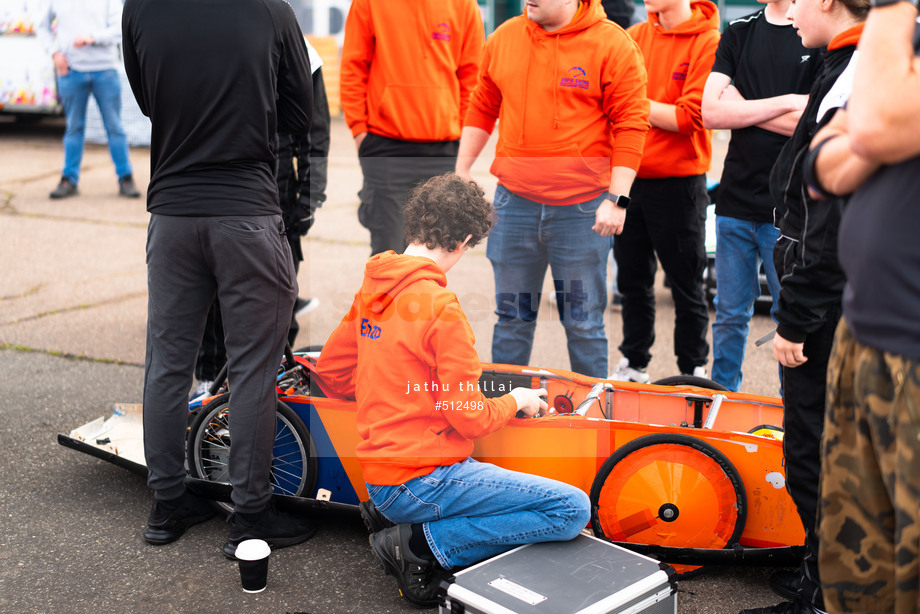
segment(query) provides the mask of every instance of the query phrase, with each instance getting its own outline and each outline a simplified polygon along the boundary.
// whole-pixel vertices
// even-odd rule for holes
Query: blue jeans
[[[588,496],[578,488],[550,479],[512,471],[468,458],[462,462],[440,467],[430,474],[416,478],[398,486],[383,486],[367,485],[370,497],[379,511],[395,523],[421,523],[430,547],[440,565],[446,569],[471,564],[501,553],[521,544],[574,539],[590,520],[590,504]]]
[[[716,216],[717,243],[715,267],[717,291],[714,301],[716,313],[712,327],[713,357],[712,379],[734,392],[740,389],[745,349],[754,303],[760,293],[759,276],[759,266],[763,264],[773,302],[771,313],[775,313],[780,287],[773,261],[773,249],[781,233],[770,223],[760,223],[723,216]]]
[[[83,153],[87,106],[90,94],[94,96],[99,109],[107,135],[109,149],[119,179],[132,174],[132,170],[129,160],[127,138],[121,122],[121,84],[118,72],[114,69],[99,71],[82,72],[71,69],[66,76],[58,76],[58,90],[64,108],[66,119],[66,128],[63,140],[64,146],[64,164],[62,175],[71,180],[74,184],[78,183]]]
[[[588,202],[566,206],[546,205],[515,195],[499,184],[494,200],[498,221],[488,240],[486,253],[493,266],[498,320],[493,330],[492,362],[519,365],[529,364],[544,279],[548,264],[552,271],[559,315],[566,333],[571,370],[588,376],[606,377],[608,372],[608,347],[604,318],[607,300],[606,269],[611,240],[592,231],[597,208],[603,200],[602,195]]]

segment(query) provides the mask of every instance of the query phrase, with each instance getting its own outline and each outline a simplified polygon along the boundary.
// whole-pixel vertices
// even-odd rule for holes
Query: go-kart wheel
[[[746,518],[746,499],[742,480],[738,472],[725,455],[708,443],[698,438],[679,434],[655,434],[641,437],[619,448],[606,460],[597,474],[591,488],[592,527],[595,534],[612,541],[680,548],[722,549],[737,543],[743,531]],[[675,569],[681,574],[696,570],[696,566],[674,565]]]
[[[312,438],[302,420],[292,409],[278,400],[276,430],[270,476],[273,493],[296,496],[312,492],[317,478],[316,453]],[[229,483],[228,465],[231,436],[229,428],[230,393],[219,397],[201,408],[189,432],[187,442],[187,455],[189,472],[192,477],[215,482]],[[227,513],[233,512],[233,504],[225,502],[215,502],[219,509]]]
[[[664,378],[651,382],[653,385],[672,386],[692,386],[719,391],[729,391],[726,387],[710,379],[706,378],[688,375],[678,375]]]

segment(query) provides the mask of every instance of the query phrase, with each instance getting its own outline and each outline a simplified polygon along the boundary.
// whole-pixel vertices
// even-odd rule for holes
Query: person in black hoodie
[[[233,397],[229,473],[234,507],[224,554],[233,558],[239,541],[257,537],[278,548],[302,542],[315,532],[313,522],[276,511],[271,504],[270,468],[275,430],[277,396],[273,388],[298,288],[292,258],[284,233],[275,174],[275,133],[303,135],[309,131],[313,104],[311,69],[303,36],[291,6],[282,0],[126,0],[123,11],[123,51],[126,73],[140,110],[151,119],[151,178],[146,198],[150,218],[147,237],[148,311],[143,420],[145,459],[154,500],[143,539],[155,546],[178,540],[188,527],[212,516],[210,503],[185,489],[185,447],[189,390],[207,313],[215,295],[220,296]]]
[[[278,134],[278,160],[276,173],[282,216],[296,274],[304,257],[301,241],[313,225],[316,211],[326,199],[328,156],[330,145],[330,114],[322,67],[322,60],[315,48],[307,41],[313,80],[313,116],[310,130],[307,135]],[[190,398],[196,398],[207,393],[227,361],[227,356],[219,301],[216,297],[209,311],[194,373],[199,383]],[[287,336],[288,343],[293,347],[299,331],[298,317],[316,308],[319,302],[318,298],[302,299],[298,297],[295,303]]]
[[[917,612],[920,599],[920,507],[917,503],[920,490],[920,286],[920,126],[920,33],[917,2],[874,0],[859,47],[852,95],[847,105],[815,137],[806,161],[808,183],[820,192],[851,195],[839,229],[839,260],[847,277],[842,316],[828,370],[827,411],[823,437],[819,536],[822,586],[828,610],[836,613]]]
[[[798,599],[765,611],[780,612],[807,612],[824,607],[820,584],[816,522],[819,492],[820,445],[825,413],[825,380],[834,333],[841,314],[841,304],[845,278],[837,259],[837,234],[846,198],[815,199],[809,192],[803,177],[803,161],[814,135],[846,101],[851,90],[854,65],[851,61],[869,9],[869,0],[796,0],[789,9],[793,22],[806,48],[827,47],[822,68],[810,91],[808,103],[790,139],[781,152],[771,174],[770,186],[775,205],[775,217],[781,236],[774,249],[774,262],[781,286],[776,316],[778,323],[773,352],[783,368],[784,432],[784,450],[788,490],[796,506],[806,532],[806,546],[800,573]]]

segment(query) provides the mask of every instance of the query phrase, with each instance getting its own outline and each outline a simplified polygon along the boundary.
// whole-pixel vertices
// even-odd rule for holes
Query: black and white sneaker
[[[152,545],[164,545],[178,540],[189,527],[207,520],[214,516],[216,511],[211,502],[186,491],[182,496],[174,500],[168,501],[155,500],[148,518],[148,525],[143,534],[145,541]]]
[[[62,177],[57,187],[48,195],[52,199],[61,199],[76,195],[78,192],[76,183],[75,183],[66,177]]]
[[[394,526],[394,523],[388,519],[379,511],[371,500],[363,501],[359,504],[359,512],[366,527],[371,534],[375,533]]]
[[[308,314],[318,308],[320,303],[319,299],[314,297],[305,299],[298,297],[295,302],[294,313],[295,318],[299,318]]]
[[[438,606],[443,590],[439,584],[450,575],[436,561],[419,557],[409,549],[409,539],[411,535],[411,524],[401,524],[371,534],[369,540],[371,547],[387,574],[395,577],[401,596],[413,605],[420,608],[429,608]]]
[[[234,512],[226,519],[231,525],[227,542],[223,545],[222,550],[226,557],[235,559],[236,547],[243,541],[250,539],[260,539],[266,541],[272,550],[302,543],[311,537],[317,530],[316,523],[312,519],[278,511],[272,503],[255,519],[248,515],[244,515]]]

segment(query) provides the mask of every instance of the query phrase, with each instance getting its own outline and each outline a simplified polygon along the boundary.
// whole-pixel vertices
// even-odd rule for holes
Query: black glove
[[[290,219],[289,230],[291,236],[302,236],[306,235],[313,224],[315,217],[315,211],[317,204],[312,201],[308,195],[300,195],[296,203]]]

